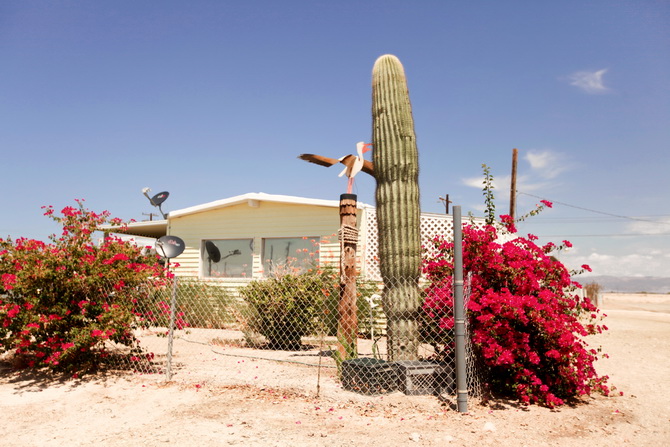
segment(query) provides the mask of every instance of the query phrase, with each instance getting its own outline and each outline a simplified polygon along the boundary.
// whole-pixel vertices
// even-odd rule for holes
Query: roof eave
[[[159,238],[167,234],[168,220],[152,220],[154,221],[132,222],[122,226],[107,225],[99,227],[100,231],[146,237]]]

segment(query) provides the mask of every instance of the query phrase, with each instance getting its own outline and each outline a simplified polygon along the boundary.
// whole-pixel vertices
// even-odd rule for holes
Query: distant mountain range
[[[583,276],[574,278],[578,282],[583,285],[594,282],[599,284],[604,292],[611,292],[634,293],[638,292],[657,293],[670,293],[670,277],[629,277],[607,276]]]

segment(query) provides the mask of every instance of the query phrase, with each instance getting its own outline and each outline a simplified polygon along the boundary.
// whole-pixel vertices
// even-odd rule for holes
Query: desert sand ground
[[[185,364],[177,368],[172,381],[167,383],[164,375],[107,373],[81,379],[60,380],[34,374],[14,371],[5,364],[0,368],[0,446],[160,446],[165,445],[198,446],[238,445],[251,446],[358,446],[372,443],[385,446],[406,445],[429,446],[455,445],[576,446],[670,446],[670,360],[668,345],[670,334],[670,295],[606,294],[601,305],[609,331],[590,340],[592,347],[601,345],[611,358],[599,361],[598,372],[611,376],[611,384],[618,387],[613,397],[594,396],[577,405],[553,410],[535,406],[524,408],[509,402],[497,402],[485,406],[470,400],[467,414],[458,413],[451,402],[442,402],[433,396],[406,396],[398,392],[381,396],[364,396],[341,390],[331,370],[321,370],[321,377],[317,378],[316,368],[238,356],[235,348],[203,349],[197,356],[197,362],[208,367],[191,371]]]

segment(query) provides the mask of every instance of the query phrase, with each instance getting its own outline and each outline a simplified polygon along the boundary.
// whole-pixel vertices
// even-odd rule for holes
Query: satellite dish
[[[218,263],[221,259],[221,254],[219,249],[213,242],[209,240],[205,242],[205,246],[208,257],[209,277],[212,273],[212,263]]]
[[[185,248],[185,244],[183,240],[179,237],[170,235],[160,237],[156,243],[156,250],[158,254],[165,258],[169,259],[174,258],[178,256],[183,252]]]
[[[221,254],[219,249],[213,242],[208,240],[205,243],[206,250],[210,261],[216,263],[218,263],[221,259]]]
[[[170,192],[164,191],[157,194],[152,197],[149,197],[148,193],[152,190],[148,187],[142,188],[142,193],[145,195],[152,205],[158,208],[162,215],[163,219],[167,219],[167,215],[163,212],[161,208],[161,204],[168,198]]]
[[[157,194],[153,196],[150,200],[154,206],[160,206],[168,197],[169,196],[169,192],[165,191]]]

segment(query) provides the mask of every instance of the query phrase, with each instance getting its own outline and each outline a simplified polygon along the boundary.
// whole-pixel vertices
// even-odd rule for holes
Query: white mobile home
[[[174,269],[177,275],[197,277],[204,280],[221,282],[231,286],[243,285],[252,279],[262,278],[278,268],[313,263],[338,266],[340,247],[337,234],[340,226],[339,201],[257,193],[246,194],[169,212],[166,220],[131,223],[125,233],[158,238],[167,234],[181,237],[186,244],[185,252],[173,261],[180,265]],[[371,279],[379,279],[377,252],[377,233],[375,207],[358,203],[358,245],[357,262],[362,275]],[[452,216],[423,213],[421,217],[422,243],[426,243],[437,234],[450,235],[453,227]]]

